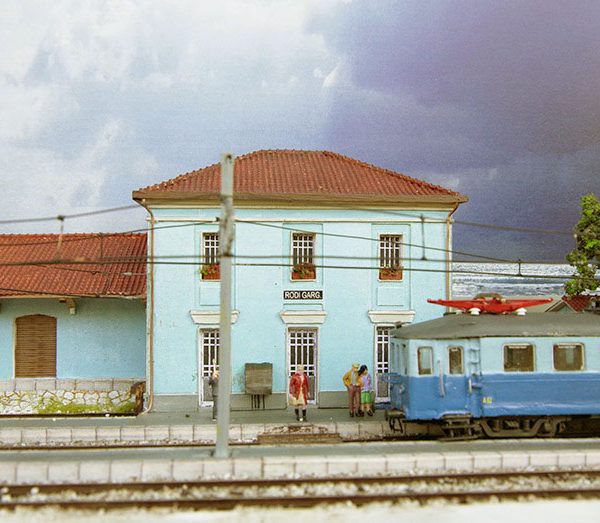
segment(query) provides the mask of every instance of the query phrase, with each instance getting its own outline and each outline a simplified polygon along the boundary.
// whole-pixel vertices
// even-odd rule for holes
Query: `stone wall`
[[[17,378],[9,380],[0,380],[0,415],[54,415],[117,414],[137,414],[143,409],[144,381],[135,378],[129,379],[94,379]]]

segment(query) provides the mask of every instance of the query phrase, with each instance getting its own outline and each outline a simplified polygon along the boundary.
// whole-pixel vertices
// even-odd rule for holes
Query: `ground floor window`
[[[212,401],[211,387],[209,385],[209,379],[215,369],[219,364],[219,348],[220,338],[218,329],[203,329],[200,331],[199,362],[199,394],[200,402],[204,403]]]
[[[303,365],[309,381],[309,403],[316,403],[317,381],[318,330],[317,329],[307,328],[290,328],[288,331],[287,341],[288,345],[288,360],[289,364],[288,371],[288,379],[297,369],[298,365]]]
[[[56,337],[57,321],[54,317],[43,315],[31,315],[16,318],[15,365],[14,374],[16,378],[39,377],[56,377]]]
[[[383,375],[389,372],[390,350],[390,339],[392,327],[388,326],[377,326],[376,329],[375,352],[375,373],[376,377],[375,382],[376,399],[379,400],[384,401],[389,399],[389,384],[383,380]]]

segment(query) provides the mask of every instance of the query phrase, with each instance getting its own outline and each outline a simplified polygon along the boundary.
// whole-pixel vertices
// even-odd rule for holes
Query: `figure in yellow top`
[[[358,372],[360,366],[358,363],[354,363],[349,371],[345,373],[342,379],[345,386],[348,392],[348,401],[350,418],[356,415],[359,415],[360,409],[360,402],[361,384]]]

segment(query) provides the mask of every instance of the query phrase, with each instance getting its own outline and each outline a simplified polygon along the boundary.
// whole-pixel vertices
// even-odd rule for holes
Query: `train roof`
[[[549,337],[572,336],[589,337],[600,336],[600,315],[592,313],[579,313],[565,314],[549,312],[551,313],[535,313],[522,316],[514,314],[499,315],[491,314],[483,314],[478,316],[467,314],[453,314],[437,319],[400,327],[394,330],[393,336],[402,339],[454,339],[496,337]]]

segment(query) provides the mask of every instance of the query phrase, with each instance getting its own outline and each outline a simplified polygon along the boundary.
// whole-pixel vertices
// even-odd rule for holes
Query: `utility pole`
[[[220,284],[220,318],[219,371],[217,406],[217,427],[215,457],[220,458],[229,457],[229,435],[231,384],[231,324],[232,302],[232,260],[234,236],[233,193],[234,156],[230,153],[223,153],[221,157],[221,214],[219,228]]]

